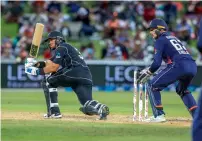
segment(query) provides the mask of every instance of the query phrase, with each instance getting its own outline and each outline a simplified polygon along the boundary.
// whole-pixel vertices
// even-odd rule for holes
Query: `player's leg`
[[[56,81],[59,86],[68,87],[72,87],[72,88],[77,95],[78,99],[82,105],[83,107],[82,111],[86,114],[91,115],[89,114],[93,114],[93,109],[96,111],[94,111],[98,116],[98,114],[100,115],[100,119],[102,119],[102,115],[104,120],[109,113],[109,110],[107,106],[98,102],[93,100],[92,97],[92,77],[89,70],[87,68],[81,67],[76,67],[74,68],[68,70],[68,69],[63,70],[63,71],[62,75],[60,75],[53,77],[49,79],[49,82],[56,83]]]
[[[202,135],[202,87],[201,85],[201,90],[200,95],[198,101],[198,108],[196,110],[193,122],[192,131],[192,141],[201,141]]]
[[[78,99],[81,104],[82,105],[83,105],[89,100],[93,100],[92,95],[92,85],[76,85],[72,86],[73,91],[76,93]]]
[[[164,113],[162,104],[161,100],[161,96],[160,91],[158,91],[152,90],[152,86],[150,82],[147,84],[147,90],[149,98],[149,99],[151,106],[154,117],[156,117],[163,114],[165,115],[165,113]]]
[[[185,76],[180,79],[176,88],[176,92],[181,98],[183,102],[192,116],[193,118],[195,113],[195,112],[197,108],[197,105],[195,100],[193,96],[189,90],[187,88],[189,85],[193,77],[194,76]]]
[[[162,104],[160,91],[162,90],[170,84],[176,81],[176,77],[174,77],[175,76],[174,69],[170,66],[166,68],[161,71],[161,72],[154,76],[152,80],[148,82],[148,86],[147,88],[149,96],[149,98],[152,105],[153,102],[153,106],[156,111],[157,109],[157,112],[153,111],[155,117],[162,114],[165,114],[163,110],[163,108]],[[173,76],[173,77],[171,77],[169,76]]]
[[[62,116],[60,112],[58,101],[58,97],[57,86],[55,86],[51,84],[46,80],[52,76],[48,75],[47,77],[46,75],[43,81],[42,80],[42,84],[44,91],[45,98],[46,100],[47,110],[47,114],[44,115],[45,118],[50,118],[48,117],[57,118],[61,118]]]
[[[196,74],[197,72],[197,67],[195,62],[191,60],[191,61],[189,60],[185,60],[187,61],[183,61],[179,64],[182,66],[180,71],[179,71],[181,75],[178,78],[179,82],[176,88],[176,91],[178,95],[180,95],[181,98],[187,108],[191,114],[193,118],[196,109],[197,107],[196,102],[194,98],[188,89],[187,89],[189,85],[191,82],[191,81]]]
[[[53,87],[50,85],[49,86],[50,100],[50,107],[51,109],[52,117],[57,118],[61,118],[62,117],[59,106],[58,101],[58,95],[57,88]]]
[[[194,76],[196,72],[196,71],[194,68],[194,62],[193,64],[189,63],[191,69],[182,68],[179,64],[175,65],[174,64],[165,69],[158,74],[149,82],[151,93],[151,94],[153,97],[154,105],[155,103],[157,104],[153,106],[159,111],[160,111],[162,107],[160,106],[161,104],[161,100],[159,91],[163,90],[164,88],[173,83],[179,80],[180,80],[180,82],[177,88],[177,93],[180,95],[188,109],[189,109],[194,113],[196,107],[196,103],[192,95],[191,94],[187,94],[189,93],[187,89],[188,85],[190,84],[191,80]],[[185,80],[186,81],[181,81],[181,80]],[[160,107],[157,106],[159,105]]]
[[[101,120],[106,119],[108,114],[109,114],[109,110],[108,106],[97,101],[92,99],[92,85],[88,85],[78,84],[80,85],[76,85],[72,87],[72,88],[77,95],[78,98],[82,106],[80,109],[84,114],[89,115],[97,115],[101,116],[98,118]]]
[[[180,74],[176,73],[177,71],[179,72],[176,67],[174,67],[171,65],[168,66],[168,67],[164,69],[159,73],[155,76],[154,76],[152,80],[148,82],[147,90],[148,92],[149,98],[153,113],[154,117],[152,117],[147,121],[156,122],[160,122],[165,121],[165,111],[164,113],[163,108],[161,100],[161,96],[160,91],[167,87],[169,85],[175,82]]]

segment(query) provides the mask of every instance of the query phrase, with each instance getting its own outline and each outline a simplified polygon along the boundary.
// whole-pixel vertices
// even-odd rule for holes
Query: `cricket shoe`
[[[155,123],[166,122],[166,119],[164,114],[157,116],[156,118],[153,116],[147,119],[143,120],[145,122],[151,122]]]
[[[51,118],[58,119],[62,118],[62,115],[59,113],[55,113],[51,115],[49,114],[44,114],[44,118],[46,119]]]

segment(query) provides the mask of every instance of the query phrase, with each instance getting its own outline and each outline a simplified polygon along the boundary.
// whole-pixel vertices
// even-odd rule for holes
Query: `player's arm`
[[[162,61],[162,57],[164,46],[164,44],[162,40],[157,40],[155,44],[155,48],[156,50],[154,56],[154,60],[149,68],[150,73],[153,73],[158,70],[161,65]]]
[[[66,52],[65,48],[59,47],[58,47],[55,52],[55,55],[51,58],[54,58],[52,62],[51,60],[46,61],[42,61],[34,63],[32,63],[30,64],[34,67],[30,67],[30,66],[25,67],[25,73],[32,75],[43,75],[48,74],[54,72],[56,72],[59,68],[62,61],[62,59]]]
[[[55,52],[55,55],[51,58],[55,58],[51,61],[51,60],[46,61],[45,68],[44,66],[43,70],[45,74],[48,73],[56,72],[59,68],[62,63],[63,58],[66,52],[66,49],[63,47],[58,47]]]
[[[49,73],[56,72],[60,66],[60,65],[55,63],[50,60],[47,60],[46,63],[45,68],[44,66],[43,70],[45,74]]]
[[[33,65],[31,64],[32,65],[31,67],[28,63],[29,66],[25,66],[25,73],[32,75],[43,75],[48,74],[54,72],[56,72],[58,69],[60,65],[55,63],[50,60],[46,60],[48,61],[40,61]]]
[[[149,78],[161,65],[162,59],[162,55],[164,46],[162,41],[158,40],[157,42],[156,40],[155,47],[156,51],[154,56],[154,60],[150,67],[143,70],[142,70],[137,78],[137,83],[145,83]]]

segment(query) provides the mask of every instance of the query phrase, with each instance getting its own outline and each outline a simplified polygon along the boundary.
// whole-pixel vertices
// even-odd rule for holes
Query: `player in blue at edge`
[[[202,84],[201,86],[201,90],[200,95],[198,101],[198,107],[195,114],[193,122],[192,131],[192,140],[195,141],[201,141],[202,139]],[[198,44],[197,46],[200,53],[202,54],[202,20],[201,18],[200,25],[199,36],[198,40]]]
[[[153,116],[145,120],[145,122],[165,122],[166,120],[161,100],[161,96],[160,91],[167,87],[169,85],[173,83],[177,82],[176,92],[181,98],[183,102],[192,116],[193,117],[197,107],[196,102],[191,93],[187,88],[193,78],[197,72],[197,67],[195,61],[188,52],[179,39],[174,36],[170,36],[168,32],[168,27],[164,20],[155,18],[151,21],[149,27],[149,31],[151,35],[155,40],[154,45],[155,54],[154,55],[154,59],[150,67],[142,70],[137,78],[137,83],[144,83],[148,81],[147,86],[147,89],[151,106],[153,112]],[[156,72],[161,65],[162,60],[167,64],[166,68],[161,71],[150,80],[148,80],[150,76]]]

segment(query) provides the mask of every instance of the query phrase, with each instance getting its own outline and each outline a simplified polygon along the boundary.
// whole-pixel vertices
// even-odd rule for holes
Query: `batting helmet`
[[[44,41],[45,42],[46,42],[50,39],[55,39],[65,41],[64,37],[61,32],[57,31],[53,31],[49,33],[48,36]]]
[[[149,29],[153,29],[151,28],[158,29],[163,29],[168,30],[168,27],[165,21],[161,19],[157,18],[154,19],[150,22]]]

